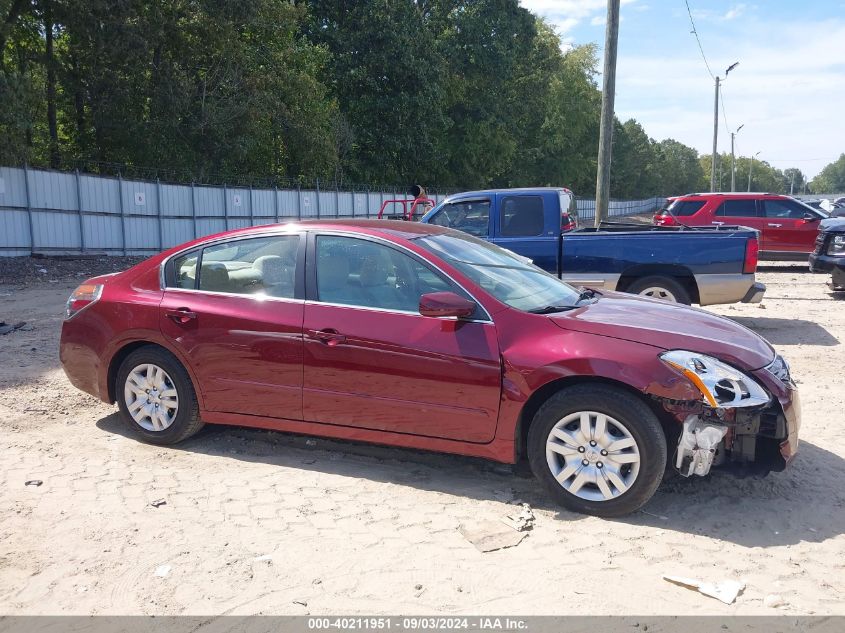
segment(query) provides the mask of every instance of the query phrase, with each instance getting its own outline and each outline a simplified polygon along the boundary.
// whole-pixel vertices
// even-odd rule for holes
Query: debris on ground
[[[25,481],[25,486],[33,486],[37,487],[42,485],[44,481],[36,479],[35,479],[33,480],[29,480]]]
[[[14,324],[9,324],[4,321],[0,322],[0,335],[4,335],[16,330],[26,327],[26,322],[22,321]]]
[[[513,547],[519,544],[528,534],[524,531],[520,532],[504,524],[500,521],[486,521],[468,525],[460,525],[459,532],[482,553]]]
[[[149,505],[153,507],[157,508],[161,506],[166,505],[167,501],[164,499],[158,499],[158,500],[151,501]]]
[[[533,529],[535,517],[528,503],[522,503],[520,512],[508,515],[507,515],[500,520],[506,525],[518,532],[526,531]]]
[[[306,601],[302,600],[293,600],[292,603],[300,605],[307,608],[308,604]]]
[[[771,608],[777,608],[782,606],[786,606],[786,602],[783,597],[777,594],[769,594],[765,596],[763,602],[764,606]]]
[[[155,576],[164,578],[168,576],[172,568],[170,565],[161,565],[156,568],[155,572]]]
[[[254,562],[265,562],[268,564],[272,564],[272,557],[271,553],[266,555],[258,556],[253,559]]]
[[[726,604],[732,604],[740,593],[745,589],[745,583],[733,580],[724,580],[716,583],[712,583],[681,576],[664,575],[663,578],[672,583],[692,589],[696,590],[704,595],[715,598]]]

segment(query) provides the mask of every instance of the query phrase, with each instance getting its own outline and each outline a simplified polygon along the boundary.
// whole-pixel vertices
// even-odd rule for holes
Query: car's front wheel
[[[649,407],[637,397],[621,389],[602,384],[581,384],[561,390],[544,403],[534,417],[529,430],[527,449],[532,470],[557,503],[572,511],[606,517],[626,515],[642,507],[652,496],[661,482],[667,458],[666,439],[659,421]]]
[[[185,369],[175,357],[164,349],[154,346],[147,346],[134,351],[127,356],[121,364],[116,377],[115,394],[122,417],[143,439],[151,443],[166,445],[178,443],[194,434],[202,428],[196,396],[190,377]]]

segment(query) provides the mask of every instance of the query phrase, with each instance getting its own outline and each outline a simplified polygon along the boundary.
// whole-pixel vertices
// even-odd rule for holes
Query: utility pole
[[[714,124],[713,145],[711,167],[711,192],[716,192],[716,165],[718,145],[718,124],[719,100],[720,82],[722,81],[718,75],[715,78],[714,114]],[[740,63],[736,62],[727,68],[725,75],[725,80],[730,72]]]
[[[595,227],[599,227],[602,221],[607,215],[609,203],[612,139],[614,114],[615,87],[620,4],[620,0],[608,0],[603,76],[602,101],[596,192],[596,205],[594,223]]]
[[[731,192],[736,192],[736,186],[735,179],[736,175],[735,156],[735,137],[744,126],[742,123],[736,130],[737,131],[731,133]]]
[[[718,112],[720,80],[718,74],[715,78],[714,118],[713,146],[711,164],[711,181],[710,192],[716,192],[716,167],[718,140]]]
[[[754,158],[762,152],[758,151],[758,152],[752,155],[750,164],[749,169],[748,182],[748,186],[747,191],[749,192],[751,191],[752,175]]]
[[[793,170],[792,175],[790,187],[790,195],[793,195],[794,189],[795,176],[795,172]]]

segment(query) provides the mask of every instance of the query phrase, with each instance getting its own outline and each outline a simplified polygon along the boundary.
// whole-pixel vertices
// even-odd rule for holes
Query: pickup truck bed
[[[532,260],[535,265],[572,283],[703,305],[740,302],[760,302],[766,287],[756,282],[754,274],[758,255],[758,231],[745,227],[725,225],[711,228],[668,227],[642,224],[606,223],[599,229],[569,230],[573,196],[570,190],[561,188],[528,188],[487,190],[460,193],[450,196],[425,215],[421,221],[461,230],[496,244]]]
[[[573,284],[626,291],[648,277],[671,277],[685,287],[692,302],[702,305],[758,301],[762,298],[765,286],[755,283],[754,272],[746,272],[746,255],[747,243],[757,234],[753,230],[737,226],[724,226],[705,229],[694,229],[631,224],[606,223],[599,230],[591,227],[561,234],[557,274],[564,280]]]

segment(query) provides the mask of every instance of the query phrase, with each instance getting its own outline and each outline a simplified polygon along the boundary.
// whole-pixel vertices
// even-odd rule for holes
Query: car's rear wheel
[[[650,276],[635,280],[625,291],[629,293],[690,305],[691,301],[690,295],[686,288],[678,281],[672,277],[664,276]]]
[[[187,371],[174,356],[162,348],[151,346],[132,351],[122,362],[116,376],[115,393],[123,419],[146,441],[157,444],[174,444],[188,438],[202,428],[195,391]]]
[[[659,420],[643,401],[621,389],[602,384],[583,384],[563,389],[550,398],[537,412],[530,426],[527,447],[532,470],[557,503],[572,511],[609,517],[628,514],[642,507],[654,494],[663,476],[667,457],[666,440]]]

